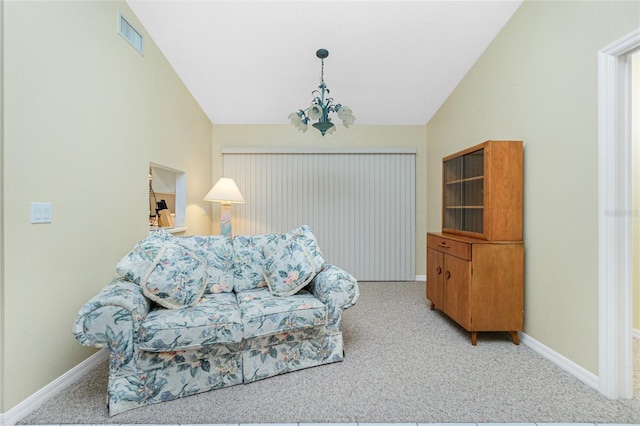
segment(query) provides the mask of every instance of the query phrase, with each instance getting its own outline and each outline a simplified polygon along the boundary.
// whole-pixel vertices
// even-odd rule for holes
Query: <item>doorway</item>
[[[632,224],[633,284],[632,288],[633,330],[633,399],[640,399],[640,117],[640,50],[630,55],[631,67],[631,130],[632,152]]]
[[[632,288],[633,263],[632,248],[632,153],[631,134],[631,73],[630,58],[632,53],[640,48],[640,29],[604,48],[598,54],[598,199],[599,301],[599,392],[610,398],[633,398],[633,352],[632,321],[633,317]]]

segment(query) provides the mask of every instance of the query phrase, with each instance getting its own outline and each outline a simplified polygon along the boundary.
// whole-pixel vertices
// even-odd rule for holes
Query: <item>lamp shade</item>
[[[220,202],[225,204],[230,203],[245,203],[244,199],[233,179],[229,178],[220,178],[210,191],[205,195],[204,200],[209,201]]]

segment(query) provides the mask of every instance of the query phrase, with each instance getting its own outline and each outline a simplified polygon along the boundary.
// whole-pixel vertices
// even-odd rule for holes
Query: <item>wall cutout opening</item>
[[[149,221],[151,229],[163,228],[173,232],[181,232],[186,230],[186,173],[172,168],[154,163],[149,163]]]

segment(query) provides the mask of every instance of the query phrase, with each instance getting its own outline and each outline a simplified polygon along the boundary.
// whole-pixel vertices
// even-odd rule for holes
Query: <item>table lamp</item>
[[[229,178],[220,178],[210,191],[205,195],[204,200],[221,203],[221,211],[220,234],[228,238],[232,238],[231,213],[231,203],[245,203],[244,199],[233,179]]]

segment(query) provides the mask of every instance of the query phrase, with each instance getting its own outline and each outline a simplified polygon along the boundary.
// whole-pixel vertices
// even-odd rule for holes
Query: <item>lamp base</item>
[[[221,206],[220,234],[227,238],[232,238],[231,210],[231,203],[222,203]]]

